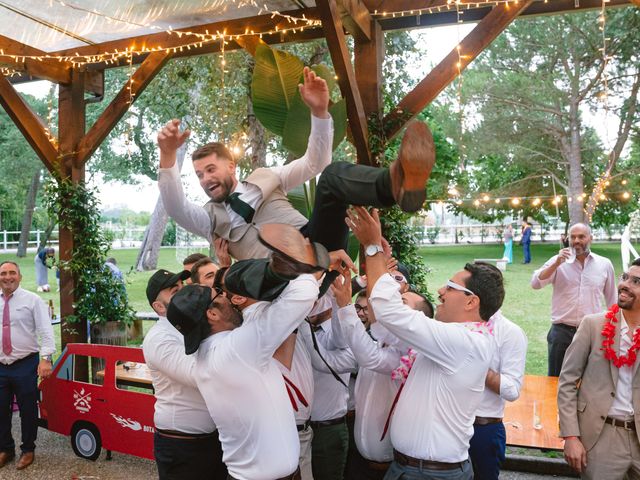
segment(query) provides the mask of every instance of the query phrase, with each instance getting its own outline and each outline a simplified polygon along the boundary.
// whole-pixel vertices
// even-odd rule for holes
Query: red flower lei
[[[611,361],[618,369],[624,365],[633,366],[637,358],[636,352],[640,349],[640,328],[636,330],[633,336],[633,342],[628,351],[626,356],[618,357],[612,347],[616,330],[617,314],[619,311],[619,305],[613,304],[605,315],[605,317],[608,321],[604,324],[601,334],[605,338],[602,343],[602,349],[604,352],[604,358]]]

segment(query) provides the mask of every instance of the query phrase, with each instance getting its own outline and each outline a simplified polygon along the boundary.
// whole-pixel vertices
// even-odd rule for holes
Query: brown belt
[[[491,417],[475,417],[475,420],[474,425],[477,426],[483,426],[491,424],[494,424],[502,422],[503,418]]]
[[[401,465],[434,470],[445,470],[462,469],[466,461],[464,462],[449,463],[436,461],[425,460],[412,457],[401,453],[394,449],[394,460]]]
[[[301,480],[301,475],[299,467],[298,467],[295,472],[285,477],[282,477],[275,480]],[[229,474],[227,478],[227,480],[237,480]]]
[[[315,429],[319,427],[338,425],[339,424],[345,423],[346,415],[345,416],[323,421],[311,421],[311,426]]]
[[[391,462],[377,462],[369,460],[367,460],[367,464],[369,468],[369,469],[379,471],[387,471],[389,467]]]
[[[606,423],[611,425],[615,427],[621,427],[627,430],[634,431],[636,431],[636,427],[635,422],[634,420],[624,421],[620,420],[610,417],[606,417],[605,422]]]

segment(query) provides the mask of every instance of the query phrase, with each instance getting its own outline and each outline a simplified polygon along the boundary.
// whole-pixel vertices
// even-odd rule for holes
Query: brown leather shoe
[[[401,209],[406,212],[414,212],[421,209],[426,199],[426,184],[435,163],[435,148],[432,135],[427,125],[419,121],[413,121],[408,126],[403,137],[398,157],[389,168],[390,172],[393,196]]]
[[[26,468],[32,464],[34,460],[34,452],[24,452],[20,457],[16,467],[17,470],[21,470]]]
[[[303,273],[312,273],[326,269],[329,264],[329,258],[326,249],[321,245],[312,243],[307,239],[293,226],[285,224],[265,224],[260,227],[259,238],[264,245],[274,251],[271,264],[272,271],[286,278],[292,278]]]
[[[4,466],[15,458],[15,452],[11,452],[3,451],[4,452],[0,452],[0,468],[4,467]]]

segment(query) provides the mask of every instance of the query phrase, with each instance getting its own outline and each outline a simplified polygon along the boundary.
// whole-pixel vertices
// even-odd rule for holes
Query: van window
[[[135,362],[122,360],[122,361],[115,361],[116,389],[146,394],[153,394],[153,388],[150,374],[146,364]]]

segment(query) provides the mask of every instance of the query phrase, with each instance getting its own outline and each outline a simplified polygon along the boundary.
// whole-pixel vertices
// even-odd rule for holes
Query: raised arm
[[[188,231],[205,238],[211,243],[211,232],[214,226],[203,207],[188,201],[183,190],[178,167],[176,163],[176,153],[178,148],[183,145],[189,135],[189,131],[180,132],[179,126],[180,121],[175,119],[166,124],[158,134],[157,138],[160,151],[160,166],[158,174],[158,185],[163,205],[167,214]]]
[[[143,352],[147,365],[159,371],[164,375],[176,382],[195,388],[197,387],[194,375],[195,369],[195,355],[186,356],[183,342],[177,342],[173,339],[166,337],[159,342],[153,344],[153,348],[149,346],[149,341],[153,338],[154,332],[150,333],[143,343]]]
[[[280,176],[282,188],[287,192],[321,173],[331,161],[331,157],[333,138],[333,122],[328,112],[329,98],[328,86],[324,80],[316,75],[311,69],[306,66],[303,73],[304,83],[298,87],[304,103],[311,109],[311,129],[306,152],[302,157],[284,166],[274,168],[273,171]]]

